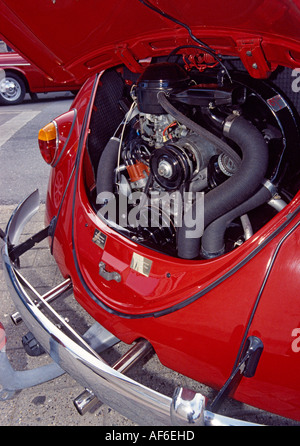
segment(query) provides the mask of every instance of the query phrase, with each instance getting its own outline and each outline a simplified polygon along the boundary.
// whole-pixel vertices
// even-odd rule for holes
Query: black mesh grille
[[[108,141],[124,117],[124,113],[119,106],[119,102],[123,95],[124,85],[122,78],[116,71],[106,71],[100,79],[100,83],[96,95],[90,123],[90,133],[88,139],[88,151],[93,166],[94,172],[96,172],[100,157],[101,154]]]

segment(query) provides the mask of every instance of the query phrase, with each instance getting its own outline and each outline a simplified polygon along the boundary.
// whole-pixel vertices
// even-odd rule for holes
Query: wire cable
[[[146,0],[138,0],[139,2],[143,4],[150,9],[166,18],[183,27],[187,30],[191,38],[200,45],[206,48],[211,51],[216,52],[211,47],[204,42],[197,38],[192,32],[189,26],[186,24],[168,14],[156,7]]]
[[[196,37],[193,33],[190,27],[185,23],[181,21],[166,13],[150,3],[148,0],[137,0],[141,3],[153,11],[181,26],[187,30],[192,40],[193,40],[205,51],[217,60],[222,67],[231,83],[232,81],[231,77],[226,67],[223,63],[220,58],[216,53],[216,51],[204,42]],[[174,50],[175,52],[184,47],[178,47]],[[194,47],[191,45],[187,45],[185,47]],[[171,55],[174,52],[172,51]],[[194,46],[197,48],[199,47]]]

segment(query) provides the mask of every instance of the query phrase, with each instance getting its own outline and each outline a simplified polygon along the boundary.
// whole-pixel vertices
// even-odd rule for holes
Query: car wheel
[[[12,73],[8,73],[4,77],[0,79],[0,104],[13,105],[21,103],[25,97],[26,91],[25,85],[23,80],[16,74]]]

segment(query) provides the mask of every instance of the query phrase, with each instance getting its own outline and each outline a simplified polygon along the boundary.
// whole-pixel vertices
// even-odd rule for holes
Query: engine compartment
[[[165,254],[185,259],[211,259],[237,248],[247,240],[279,211],[284,208],[297,192],[299,183],[299,146],[298,113],[292,102],[272,80],[256,80],[233,66],[235,61],[228,61],[231,70],[225,70],[221,67],[188,67],[182,57],[173,61],[166,59],[153,61],[139,77],[122,66],[102,74],[95,100],[87,146],[95,177],[95,188],[87,188],[90,201],[99,217],[121,234],[138,243]],[[289,76],[288,69],[279,68],[279,75]]]

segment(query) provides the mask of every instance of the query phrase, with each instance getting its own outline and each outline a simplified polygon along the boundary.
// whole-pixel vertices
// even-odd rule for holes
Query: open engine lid
[[[300,62],[300,0],[252,0],[242,3],[238,0],[188,0],[184,2],[180,0],[151,0],[154,8],[167,14],[162,15],[149,7],[150,0],[44,0],[0,0],[1,13],[0,36],[17,51],[39,68],[50,78],[58,82],[74,80],[82,82],[93,73],[113,65],[124,63],[133,71],[141,71],[140,60],[161,54],[167,54],[177,46],[195,43],[191,37],[191,33],[222,54],[239,56],[252,76],[258,78],[267,77],[278,64],[296,68]],[[170,20],[166,15],[172,16],[177,22]]]

